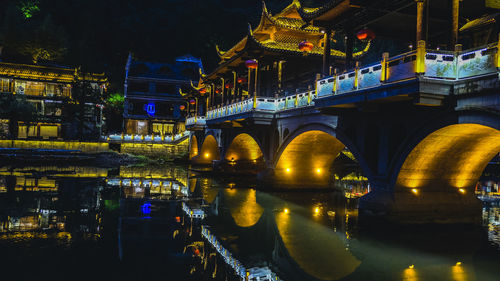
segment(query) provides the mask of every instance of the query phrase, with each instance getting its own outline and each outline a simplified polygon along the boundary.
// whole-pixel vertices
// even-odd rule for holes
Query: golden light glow
[[[197,156],[199,151],[198,150],[198,145],[197,138],[194,134],[192,138],[191,138],[189,155],[189,159],[192,159],[193,157]]]
[[[418,189],[414,189],[416,188],[412,189],[412,191],[414,194],[418,194]]]
[[[258,222],[262,215],[264,211],[261,205],[257,203],[256,194],[256,190],[252,189],[232,189],[228,188],[224,190],[224,198],[226,203],[235,222],[235,224],[241,227],[250,227],[254,225]]]
[[[275,220],[279,234],[278,239],[280,239],[291,257],[303,271],[318,280],[340,280],[354,272],[361,262],[348,250],[346,250],[346,241],[326,226],[304,217],[298,213],[289,211],[288,213],[284,211],[275,213]]]
[[[318,207],[317,207],[315,209],[314,207],[314,212],[317,216],[320,212],[320,208]]]
[[[342,143],[333,136],[325,132],[317,130],[311,130],[303,133],[294,138],[286,147],[278,159],[275,169],[276,180],[286,185],[306,186],[323,186],[327,185],[329,178],[329,174],[328,169],[332,164],[334,160],[345,147]]]
[[[289,209],[288,208],[284,208],[283,212],[286,214],[290,213],[289,212]]]
[[[413,269],[414,267],[413,263],[412,265],[409,266],[409,269]]]
[[[200,153],[203,155],[203,158],[199,157],[194,159],[199,163],[202,164],[211,164],[213,159],[214,160],[219,160],[220,158],[219,148],[216,140],[214,136],[210,135],[209,135],[207,136],[206,136],[204,141],[202,145]]]
[[[257,160],[262,159],[263,154],[258,144],[253,137],[248,134],[242,133],[235,137],[229,146],[225,156],[226,161],[236,161],[241,160],[257,162]]]
[[[432,188],[453,187],[465,190],[474,186],[488,163],[493,158],[496,153],[500,152],[500,131],[489,127],[475,124],[459,124],[447,126],[432,133],[422,140],[411,152],[406,159],[402,166],[397,179],[397,187],[410,188],[417,188],[428,187]]]
[[[466,192],[465,189],[461,189],[463,188],[459,189],[459,192],[463,194]]]
[[[456,264],[456,266],[459,266],[463,263],[459,261],[458,261]]]

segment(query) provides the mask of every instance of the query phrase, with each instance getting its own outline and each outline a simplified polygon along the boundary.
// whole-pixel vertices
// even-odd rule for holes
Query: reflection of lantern
[[[202,88],[199,90],[200,94],[205,94],[207,92],[206,88]]]
[[[180,110],[182,110],[180,111],[185,110],[186,106],[185,108],[185,105],[180,105]]]
[[[300,51],[304,52],[308,52],[312,51],[313,47],[314,47],[313,43],[310,42],[305,40],[301,42],[300,42],[298,46]]]
[[[175,219],[177,223],[181,223],[179,222],[181,221],[179,216],[176,216]]]
[[[237,80],[238,83],[246,83],[246,78],[242,77],[239,77]]]
[[[250,69],[256,69],[258,66],[258,62],[254,59],[250,59],[252,60],[248,60],[245,62],[245,66]]]
[[[191,100],[188,102],[192,105],[194,105],[196,103],[195,100]]]
[[[218,94],[222,91],[220,89],[216,89],[215,92],[216,93]]]
[[[229,83],[225,85],[225,88],[228,89],[233,88],[233,87],[232,83]]]
[[[368,29],[363,29],[359,31],[358,31],[356,35],[358,39],[365,42],[365,41],[369,41],[374,39],[375,38],[375,34],[372,30]]]

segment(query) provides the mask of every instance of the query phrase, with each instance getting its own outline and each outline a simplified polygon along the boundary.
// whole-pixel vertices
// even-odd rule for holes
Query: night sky
[[[223,50],[229,48],[246,35],[247,23],[257,26],[261,14],[262,2],[257,0],[106,0],[2,0],[0,15],[0,45],[4,46],[2,60],[31,63],[31,58],[19,51],[19,45],[30,38],[38,38],[41,44],[49,44],[62,50],[61,55],[52,60],[64,65],[81,66],[83,70],[108,73],[114,91],[120,91],[123,82],[125,61],[130,50],[138,59],[166,62],[172,61],[175,57],[188,54],[202,58],[206,71],[212,70],[219,62],[215,50],[215,44],[219,44]],[[266,4],[271,13],[276,13],[292,2],[288,0],[267,0]],[[22,10],[34,3],[35,9],[28,19]],[[326,2],[321,0],[301,1],[309,6],[316,6]],[[40,26],[47,26],[40,32]]]

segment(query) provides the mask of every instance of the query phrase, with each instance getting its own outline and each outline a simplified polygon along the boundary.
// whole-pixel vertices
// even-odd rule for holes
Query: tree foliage
[[[38,118],[37,112],[35,107],[27,100],[25,96],[19,94],[15,95],[8,93],[9,94],[3,93],[5,94],[0,94],[0,119],[9,119],[9,131],[11,135],[10,138],[14,138],[17,137],[18,127],[18,121],[22,121],[28,123],[35,122]]]

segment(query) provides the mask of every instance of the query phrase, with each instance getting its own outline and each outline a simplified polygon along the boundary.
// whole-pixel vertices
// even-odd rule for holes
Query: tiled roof
[[[482,26],[496,22],[496,17],[500,15],[500,13],[495,13],[497,14],[487,15],[477,19],[472,20],[468,22],[460,28],[461,33],[463,31],[464,31],[481,27]]]
[[[79,73],[77,69],[72,68],[52,67],[33,65],[9,63],[1,63],[0,64],[0,76],[13,78],[34,80],[41,81],[47,81],[69,83],[74,82],[78,77],[89,81],[106,83],[107,79],[104,74],[83,73]]]
[[[263,48],[271,51],[280,52],[285,52],[289,53],[302,54],[303,52],[299,50],[299,44],[302,40],[298,38],[289,36],[280,36],[274,40],[258,41],[255,37],[251,36],[253,42],[257,44]],[[324,48],[319,46],[314,46],[311,52],[308,52],[308,54],[317,55],[323,55]],[[331,49],[331,57],[343,58],[347,55],[345,53],[335,49]],[[353,56],[355,58],[363,55],[369,50],[371,43],[369,42],[362,51],[354,53]]]

